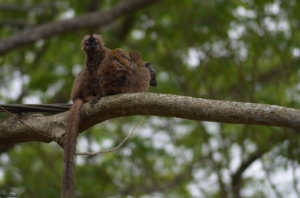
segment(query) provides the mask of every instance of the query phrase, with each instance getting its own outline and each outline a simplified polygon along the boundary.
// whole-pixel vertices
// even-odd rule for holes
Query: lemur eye
[[[89,42],[87,41],[85,41],[85,45],[89,45]]]
[[[99,40],[97,39],[94,41],[97,43],[99,43]]]

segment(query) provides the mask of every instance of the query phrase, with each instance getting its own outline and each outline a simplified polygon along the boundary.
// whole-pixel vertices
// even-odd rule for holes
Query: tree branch
[[[148,115],[174,117],[193,120],[219,122],[237,124],[248,124],[272,126],[292,128],[296,130],[300,130],[300,110],[296,109],[272,105],[249,103],[222,101],[197,98],[166,94],[142,93],[134,93],[132,94],[122,94],[113,96],[103,97],[92,109],[88,103],[84,104],[81,114],[82,120],[80,127],[81,132],[97,124],[109,119],[126,116],[141,115]],[[60,142],[64,134],[66,122],[65,121],[68,112],[49,116],[36,115],[19,117],[25,124],[46,135],[52,137],[45,137],[31,130],[18,121],[11,117],[0,121],[0,144],[11,144],[20,142],[37,141],[47,142],[56,141]]]
[[[238,169],[234,174],[233,173],[231,177],[231,181],[233,196],[234,198],[238,198],[242,197],[240,195],[241,185],[242,175],[247,168],[255,161],[260,158],[264,154],[266,150],[261,150],[259,149],[251,154],[246,161],[242,162],[242,163]]]
[[[128,1],[122,1],[118,4],[109,10],[101,12],[96,12],[83,15],[70,19],[52,23],[39,26],[16,34],[0,42],[0,56],[16,48],[26,45],[43,38],[47,38],[53,35],[59,34],[76,30],[84,28],[88,28],[97,26],[101,26],[113,21],[117,18],[121,16],[126,15],[135,11],[143,7],[147,6],[156,2],[160,0],[132,0]]]
[[[45,2],[41,3],[38,3],[31,6],[25,6],[14,4],[6,4],[0,5],[0,11],[6,11],[23,12],[28,12],[32,10],[33,9],[37,8],[42,9],[52,7],[56,6],[55,5],[55,3],[51,2]]]

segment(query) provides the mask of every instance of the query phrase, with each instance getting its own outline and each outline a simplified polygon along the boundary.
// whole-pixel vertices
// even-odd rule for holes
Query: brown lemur
[[[86,54],[85,67],[77,76],[74,82],[71,95],[71,99],[73,100],[73,104],[68,115],[67,119],[66,136],[63,144],[65,152],[64,157],[64,171],[63,175],[61,196],[64,198],[75,197],[74,185],[75,157],[77,136],[79,132],[80,112],[82,106],[84,102],[89,102],[92,107],[101,97],[112,94],[103,93],[99,77],[97,73],[103,62],[107,54],[112,54],[107,59],[107,64],[104,65],[110,66],[110,58],[115,51],[116,50],[111,51],[105,47],[101,36],[99,35],[92,34],[84,37],[81,43],[82,49]],[[130,57],[121,50],[119,50],[121,57],[118,57],[114,63],[118,65],[117,69],[117,73],[114,69],[110,69],[110,71],[118,75],[119,80],[123,83],[127,83],[127,87],[122,86],[120,93],[147,91],[149,84],[152,86],[157,86],[155,71],[149,63],[145,63],[140,60],[140,56],[138,52],[132,53]],[[129,78],[129,84],[126,76],[137,76]],[[124,69],[124,65],[130,67],[128,70]],[[106,74],[109,76],[115,74]],[[106,88],[105,91],[109,89],[110,88]]]
[[[64,198],[70,198],[75,196],[74,189],[74,182],[75,160],[76,144],[77,136],[79,132],[80,115],[80,111],[83,103],[88,102],[92,105],[95,100],[96,96],[102,95],[101,89],[99,85],[99,78],[97,74],[97,70],[105,56],[109,51],[104,45],[101,35],[91,34],[84,37],[81,42],[81,48],[86,54],[85,65],[81,72],[75,78],[71,94],[71,98],[73,102],[69,113],[67,118],[66,135],[63,143],[64,153],[64,169],[62,181],[62,189],[61,196]]]
[[[141,54],[137,51],[133,51],[128,54],[121,49],[118,48],[110,51],[106,56],[98,69],[98,73],[100,81],[100,85],[102,92],[103,96],[125,93],[142,92],[146,92],[149,86],[157,86],[156,76],[155,72],[150,63],[141,61]]]

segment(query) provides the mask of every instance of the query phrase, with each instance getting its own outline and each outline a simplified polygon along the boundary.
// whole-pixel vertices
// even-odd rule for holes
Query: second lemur
[[[150,63],[144,62],[141,59],[141,54],[137,51],[133,51],[128,54],[123,51],[124,50],[117,48],[119,49],[112,50],[107,54],[100,66],[98,70],[98,73],[100,81],[100,86],[104,97],[105,96],[125,93],[142,92],[146,92],[150,84],[152,87],[157,85],[155,72]]]
[[[86,52],[85,66],[81,72],[77,76],[74,82],[71,94],[71,98],[73,102],[69,113],[67,118],[66,135],[63,143],[64,153],[64,169],[62,181],[62,189],[61,196],[64,198],[68,198],[75,197],[74,188],[75,155],[76,149],[76,144],[77,136],[79,132],[80,116],[80,111],[83,103],[88,102],[92,105],[97,97],[95,96],[102,95],[101,89],[98,82],[99,80],[97,73],[98,68],[105,56],[109,50],[105,48],[104,43],[100,35],[91,34],[86,36],[85,36],[81,42],[81,46],[82,50]]]

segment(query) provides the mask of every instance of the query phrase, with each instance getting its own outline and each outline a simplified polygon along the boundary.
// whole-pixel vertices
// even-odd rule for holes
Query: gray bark
[[[300,130],[300,110],[291,108],[272,105],[249,103],[222,101],[166,94],[142,93],[135,93],[131,94],[124,94],[106,97],[102,98],[92,109],[87,102],[83,107],[81,112],[82,122],[79,128],[81,132],[97,124],[109,119],[126,116],[141,115],[146,115],[172,117],[201,121],[207,121],[237,124],[247,124],[271,126],[293,128],[291,129]],[[66,124],[65,120],[68,112],[58,114],[49,116],[35,115],[30,116],[22,115],[19,118],[27,125],[45,135],[44,136],[32,130],[25,126],[13,117],[0,121],[0,144],[11,144],[21,142],[37,141],[46,142],[56,141],[60,143],[64,133]]]

